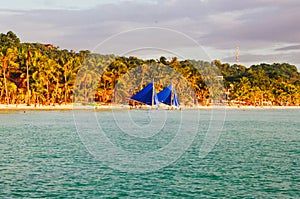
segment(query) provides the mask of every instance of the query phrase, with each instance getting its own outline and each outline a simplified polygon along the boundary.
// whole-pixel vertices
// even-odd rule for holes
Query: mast
[[[154,106],[154,99],[155,95],[154,97],[155,93],[155,92],[154,88],[155,90],[154,83],[154,79],[153,77],[152,84],[153,82],[152,95],[152,106]]]
[[[174,95],[174,91],[172,83],[171,84],[171,89],[172,87],[171,94],[170,106],[173,106],[173,102],[174,98],[173,93]]]

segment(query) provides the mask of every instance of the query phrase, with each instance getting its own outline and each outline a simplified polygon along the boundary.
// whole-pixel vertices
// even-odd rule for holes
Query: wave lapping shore
[[[0,104],[0,110],[87,110],[91,109],[102,110],[107,110],[111,109],[115,110],[122,109],[129,109],[131,108],[127,105],[116,104],[110,105],[104,105],[94,106],[86,105],[70,104],[52,105],[31,105],[29,106],[25,104],[21,104],[17,105],[13,104],[6,105],[8,104]],[[216,109],[220,109],[218,108],[225,109],[277,109],[300,109],[300,106],[215,106],[211,105],[213,106],[192,106],[194,107],[186,106],[188,107],[182,106],[182,110],[187,110]]]

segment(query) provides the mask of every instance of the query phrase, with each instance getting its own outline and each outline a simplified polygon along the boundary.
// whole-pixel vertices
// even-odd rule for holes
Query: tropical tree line
[[[0,104],[20,104],[51,105],[74,102],[124,103],[128,102],[128,98],[141,89],[150,81],[154,79],[157,92],[171,82],[176,87],[177,93],[181,102],[185,104],[206,104],[217,100],[230,103],[240,103],[250,105],[300,105],[300,74],[295,66],[286,63],[262,64],[246,67],[242,65],[223,63],[217,60],[209,62],[194,60],[179,60],[175,57],[169,60],[163,56],[158,59],[143,60],[136,57],[121,57],[110,55],[93,54],[88,51],[82,51],[62,50],[50,44],[30,43],[21,43],[19,38],[12,31],[0,34]]]
[[[223,64],[219,61],[215,61],[215,65],[219,68],[224,78],[224,83],[227,90],[229,99],[234,101],[248,105],[300,105],[300,74],[297,70],[296,66],[285,63],[281,63],[267,64],[263,63],[258,65],[253,65],[248,68],[244,66],[235,64],[236,65]]]
[[[32,104],[53,105],[59,103],[68,103],[72,102],[73,88],[74,83],[77,72],[86,56],[90,52],[86,51],[81,51],[77,53],[73,51],[64,50],[60,50],[56,47],[50,44],[30,43],[21,43],[18,37],[11,31],[6,34],[0,34],[0,104]]]
[[[128,98],[146,86],[150,81],[154,81],[155,87],[157,92],[161,91],[166,86],[171,83],[176,88],[180,101],[186,104],[193,104],[194,97],[196,92],[200,91],[200,85],[203,85],[203,89],[206,89],[201,75],[196,70],[190,62],[186,61],[186,64],[181,64],[175,57],[170,61],[166,61],[166,57],[162,57],[158,60],[151,59],[149,60],[143,60],[136,57],[116,57],[103,71],[99,79],[99,83],[97,87],[96,100],[100,101],[122,103],[128,103]],[[194,69],[194,75],[192,75]]]

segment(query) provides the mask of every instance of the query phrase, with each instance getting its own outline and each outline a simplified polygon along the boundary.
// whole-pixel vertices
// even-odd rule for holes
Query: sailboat
[[[154,80],[147,85],[147,86],[137,93],[130,98],[130,99],[143,104],[153,107],[159,107],[159,103],[158,98],[154,85]]]
[[[173,91],[172,84],[171,84],[169,85],[160,92],[157,94],[158,98],[158,101],[171,107],[175,108],[179,108],[179,104],[177,96],[175,89]]]

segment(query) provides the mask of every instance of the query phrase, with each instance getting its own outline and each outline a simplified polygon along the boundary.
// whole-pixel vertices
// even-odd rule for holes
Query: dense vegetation
[[[247,68],[241,65],[236,65],[222,64],[218,61],[215,62],[224,77],[224,83],[226,88],[230,91],[229,95],[231,100],[241,101],[249,105],[300,105],[300,74],[297,70],[296,66],[285,63],[280,64],[278,63],[271,64],[266,64],[252,65],[251,67]]]
[[[179,60],[174,57],[171,61],[163,57],[156,60],[142,60],[135,57],[117,57],[113,55],[106,55],[92,54],[88,51],[77,52],[66,50],[60,50],[55,46],[36,43],[21,43],[19,38],[11,30],[6,34],[0,34],[0,104],[30,104],[51,105],[75,102],[91,102],[95,101],[106,103],[114,102],[121,103],[127,103],[129,97],[154,78],[156,83],[155,85],[158,91],[171,82],[175,86],[181,102],[185,104],[199,103],[206,104],[213,100],[228,100],[232,102],[256,105],[300,105],[300,74],[295,66],[286,63],[280,64],[279,63],[254,65],[248,68],[241,65],[230,65],[216,60],[212,63],[192,60]]]
[[[77,53],[73,51],[64,50],[60,50],[56,47],[52,47],[51,45],[45,45],[37,43],[21,43],[18,37],[12,32],[10,31],[6,34],[0,34],[0,92],[0,103],[4,104],[18,104],[22,103],[33,104],[43,104],[47,105],[64,102],[68,103],[72,102],[71,96],[72,96],[74,82],[76,74],[88,52],[84,51]]]

